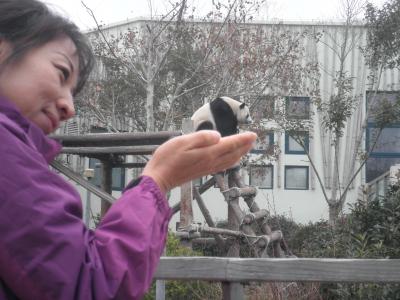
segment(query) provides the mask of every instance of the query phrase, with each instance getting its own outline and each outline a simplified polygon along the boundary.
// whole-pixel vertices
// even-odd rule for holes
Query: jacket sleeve
[[[136,187],[126,190],[106,214],[96,230],[88,230],[82,221],[82,207],[79,195],[75,189],[62,178],[50,170],[40,153],[30,145],[16,137],[6,129],[0,125],[0,280],[20,299],[58,299],[140,299],[149,287],[165,243],[171,211],[164,196],[151,178],[144,176]]]

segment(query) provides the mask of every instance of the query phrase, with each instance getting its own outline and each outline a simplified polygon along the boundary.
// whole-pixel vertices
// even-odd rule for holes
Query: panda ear
[[[241,109],[243,109],[244,108],[246,104],[245,103],[241,103],[239,107]]]

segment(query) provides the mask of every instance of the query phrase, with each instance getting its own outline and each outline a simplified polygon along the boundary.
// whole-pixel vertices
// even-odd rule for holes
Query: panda
[[[208,103],[205,104],[201,107],[192,115],[191,119],[193,123],[195,131],[204,130],[215,130],[220,133],[222,137],[232,135],[238,133],[238,124],[249,124],[253,121],[249,112],[249,108],[246,104],[225,96],[221,96]]]

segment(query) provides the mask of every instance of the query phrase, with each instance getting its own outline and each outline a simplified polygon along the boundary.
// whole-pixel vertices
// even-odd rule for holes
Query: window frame
[[[252,186],[256,186],[260,189],[267,189],[272,190],[274,187],[274,166],[271,164],[267,165],[250,165],[249,174],[249,185]],[[253,166],[255,168],[261,168],[270,169],[271,177],[271,185],[269,186],[263,186],[253,185],[252,182],[252,170]]]
[[[311,110],[310,107],[311,103],[310,98],[309,96],[286,96],[285,99],[285,112],[286,118],[291,119],[306,120],[310,119],[310,114]],[[307,108],[308,106],[307,115],[304,115],[300,116],[296,114],[290,114],[289,111],[290,101],[303,102],[307,102]]]
[[[385,171],[378,168],[374,168],[375,164],[379,164],[378,161],[382,159],[384,160],[387,159],[398,161],[397,159],[400,159],[400,151],[396,152],[385,152],[373,150],[370,154],[365,164],[364,171],[365,177],[367,182],[373,180],[384,173]],[[370,135],[372,130],[378,129],[376,122],[373,117],[368,116],[367,122],[367,126],[365,130],[365,150],[367,154],[371,145],[371,140]],[[370,90],[365,91],[365,110],[368,110],[370,98],[371,99],[370,95],[374,95],[376,91]],[[395,95],[400,96],[400,91],[396,91],[390,90],[388,91],[384,90],[380,90],[376,93],[379,98],[379,94],[388,95]],[[400,122],[397,122],[385,127],[383,130],[387,129],[400,128]],[[374,174],[375,177],[372,177],[371,174]],[[373,110],[373,106],[369,109]],[[381,138],[378,141],[378,146]]]
[[[295,133],[304,133],[305,141],[305,145],[306,151],[305,149],[301,150],[290,150],[289,147],[289,139],[291,138],[297,143],[289,132],[286,131],[285,134],[285,154],[304,155],[306,155],[309,150],[309,133],[306,131],[298,131]],[[299,143],[300,147],[302,146]]]
[[[273,131],[266,133],[266,137],[268,140],[268,148],[266,149],[251,149],[250,153],[257,154],[262,154],[266,152],[273,146],[275,141],[274,140],[274,133]],[[258,144],[258,138],[257,140],[256,147]]]
[[[400,156],[400,151],[396,152],[378,152],[374,150],[370,153],[369,157],[382,158],[399,158]],[[370,144],[370,131],[379,128],[372,126],[376,124],[373,124],[369,123],[366,129],[366,137],[365,141],[366,145],[366,151],[368,152],[371,145]],[[398,128],[400,131],[400,124],[384,127],[383,130],[388,129]],[[381,138],[382,137],[378,138],[381,139]],[[378,142],[379,144],[379,139]]]
[[[310,184],[309,175],[310,173],[309,166],[293,165],[287,165],[285,166],[284,175],[284,189],[287,190],[309,190],[310,188]],[[287,171],[290,169],[306,169],[306,188],[292,188],[287,186]]]

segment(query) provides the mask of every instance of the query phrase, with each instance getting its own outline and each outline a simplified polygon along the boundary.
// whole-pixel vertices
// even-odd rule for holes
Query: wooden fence
[[[196,280],[217,281],[222,283],[224,300],[240,300],[244,299],[243,283],[258,281],[281,282],[309,282],[364,283],[368,282],[381,283],[400,283],[400,259],[327,259],[305,258],[289,258],[285,259],[277,258],[237,258],[203,257],[162,257],[154,278],[165,280]]]

